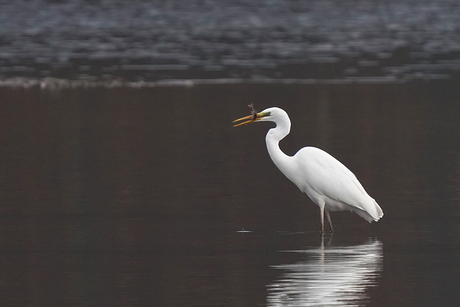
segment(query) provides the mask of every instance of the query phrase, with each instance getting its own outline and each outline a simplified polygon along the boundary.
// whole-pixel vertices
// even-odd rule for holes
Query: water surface
[[[320,304],[360,306],[454,306],[459,299],[460,273],[460,154],[459,87],[451,84],[421,83],[417,84],[335,84],[251,84],[181,86],[138,88],[88,88],[53,90],[0,88],[0,269],[0,298],[4,305],[71,306],[316,306]],[[291,115],[292,133],[281,144],[282,149],[290,155],[307,144],[325,149],[349,167],[384,210],[385,216],[380,222],[369,224],[355,214],[340,212],[332,215],[336,232],[330,237],[320,238],[319,209],[275,168],[266,151],[264,137],[271,123],[259,123],[237,128],[232,127],[232,120],[248,114],[248,103],[254,103],[257,110],[272,106],[282,107]]]

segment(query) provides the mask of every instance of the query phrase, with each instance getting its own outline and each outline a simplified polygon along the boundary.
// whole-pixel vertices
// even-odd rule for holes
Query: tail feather
[[[362,208],[352,207],[353,211],[370,223],[373,221],[377,222],[381,218],[382,218],[384,214],[382,209],[381,208],[374,199],[371,198],[371,202],[369,202],[367,206],[362,206]]]
[[[373,198],[372,200],[372,204],[368,210],[369,215],[371,216],[373,220],[377,222],[380,218],[382,218],[384,214],[382,209],[381,208]]]
[[[377,201],[376,203],[374,199],[374,202],[377,209],[377,214],[378,212],[377,218],[373,220],[377,221],[381,218],[382,218],[384,214],[382,209],[381,208],[377,203]]]

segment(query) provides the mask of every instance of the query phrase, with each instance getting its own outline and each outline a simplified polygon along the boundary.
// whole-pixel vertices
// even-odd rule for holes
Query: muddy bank
[[[459,78],[460,73],[460,4],[455,0],[425,1],[339,1],[325,0],[303,1],[255,0],[248,3],[236,0],[220,1],[215,0],[203,1],[196,0],[170,1],[103,1],[78,0],[58,1],[25,0],[0,4],[0,79],[19,77],[42,79],[48,77],[90,81],[119,80],[139,82],[173,79],[213,79],[217,78],[246,79],[351,79],[365,77],[375,77],[396,80]]]

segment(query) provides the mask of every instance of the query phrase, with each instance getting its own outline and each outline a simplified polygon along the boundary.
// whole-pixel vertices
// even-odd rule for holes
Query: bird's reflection
[[[366,289],[377,285],[377,278],[381,273],[383,260],[382,243],[377,240],[370,240],[364,244],[351,246],[323,246],[304,250],[288,251],[305,254],[305,260],[294,264],[284,264],[273,266],[274,270],[279,270],[283,272],[278,279],[267,287],[268,293],[267,306],[363,306],[369,298]]]

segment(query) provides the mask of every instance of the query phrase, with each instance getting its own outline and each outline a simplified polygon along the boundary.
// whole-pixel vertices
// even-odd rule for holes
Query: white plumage
[[[277,126],[269,130],[266,136],[267,149],[271,158],[280,171],[295,184],[300,190],[308,195],[311,200],[319,206],[321,217],[321,229],[324,233],[324,213],[326,213],[331,230],[333,229],[329,211],[353,211],[369,222],[378,221],[383,215],[383,211],[374,199],[369,196],[354,174],[344,165],[325,151],[314,147],[305,147],[301,149],[293,156],[289,156],[283,153],[279,147],[279,142],[290,133],[291,123],[288,114],[280,108],[274,107],[234,121],[247,120],[236,125],[237,126],[257,121],[273,121]]]

